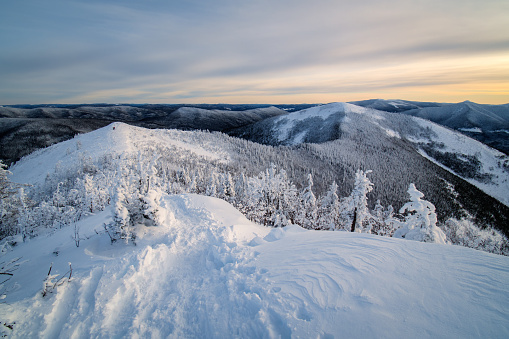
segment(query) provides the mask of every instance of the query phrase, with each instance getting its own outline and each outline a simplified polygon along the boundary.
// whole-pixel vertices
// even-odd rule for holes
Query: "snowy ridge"
[[[13,174],[11,180],[15,182],[35,185],[43,183],[47,176],[51,174],[47,171],[62,168],[71,171],[75,171],[86,162],[93,164],[103,157],[125,157],[143,148],[149,148],[158,145],[177,148],[183,151],[191,152],[206,159],[228,162],[228,156],[218,145],[206,144],[200,145],[193,137],[193,132],[173,130],[150,130],[121,123],[112,123],[106,127],[84,134],[78,135],[71,140],[65,141],[37,151],[24,158],[12,167]]]
[[[394,139],[404,139],[413,143],[416,151],[436,164],[465,180],[509,207],[509,156],[465,135],[425,119],[396,113],[391,113],[345,103],[332,103],[303,110],[270,120],[266,120],[251,132],[255,141],[271,141],[270,137],[258,137],[268,133],[273,135],[274,144],[295,145],[303,143],[322,143],[335,140],[354,142],[360,147],[368,148],[375,144],[400,149],[402,144],[395,145]],[[480,107],[477,115],[481,115],[484,109]],[[470,102],[463,105],[475,105]],[[439,114],[446,114],[441,109]],[[430,110],[439,108],[431,106]],[[373,154],[373,159],[378,156]]]
[[[70,229],[63,229],[48,237],[40,237],[20,245],[2,257],[5,261],[22,255],[24,262],[10,282],[12,289],[0,310],[1,320],[13,325],[12,337],[179,337],[226,338],[246,337],[267,338],[288,337],[353,338],[379,337],[392,338],[425,337],[508,337],[509,329],[505,316],[509,310],[509,290],[506,283],[509,279],[509,258],[453,246],[436,245],[343,232],[308,231],[295,227],[269,229],[249,222],[228,203],[214,198],[192,195],[164,195],[159,201],[163,221],[159,227],[141,227],[137,246],[110,245],[108,236],[100,229],[100,222],[107,222],[112,217],[105,212],[80,221],[83,232],[90,236],[77,248],[69,238]],[[39,290],[51,260],[57,273],[61,274],[72,261],[74,277],[43,299]]]
[[[509,158],[505,154],[462,134],[420,118],[414,118],[420,125],[433,131],[426,139],[413,139],[416,143],[423,142],[429,144],[433,142],[441,144],[437,150],[442,153],[449,153],[456,154],[460,157],[469,157],[478,161],[480,167],[477,171],[481,174],[489,176],[488,180],[482,180],[466,177],[460,173],[458,173],[437,161],[432,157],[421,151],[422,155],[432,159],[433,161],[464,179],[482,190],[488,195],[492,196],[509,207]]]
[[[314,107],[285,115],[274,120],[275,127],[273,130],[277,137],[278,141],[287,144],[297,144],[305,142],[305,136],[311,133],[310,130],[312,128],[313,124],[312,120],[320,119],[322,123],[334,115],[346,116],[344,114],[351,113],[364,114],[373,110],[351,104],[338,102]],[[294,129],[298,128],[300,124],[307,124],[308,120],[309,122],[306,130],[296,133],[291,133]]]

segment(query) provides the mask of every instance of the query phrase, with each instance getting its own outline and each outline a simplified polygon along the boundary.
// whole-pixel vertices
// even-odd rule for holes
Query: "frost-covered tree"
[[[106,228],[110,237],[112,242],[121,239],[125,241],[126,243],[130,240],[134,241],[136,237],[132,229],[132,219],[129,211],[126,205],[128,205],[125,188],[119,186],[117,187],[115,196],[113,198],[113,221]]]
[[[0,160],[0,199],[3,200],[16,193],[16,190],[14,189],[12,184],[8,178],[8,174],[10,174],[11,173],[7,170],[7,166]]]
[[[275,222],[279,224],[283,223],[292,223],[295,217],[296,188],[288,179],[287,174],[284,170],[279,170],[273,163],[269,168],[262,172],[256,177],[250,179],[244,196],[244,200],[242,204],[245,212],[250,219],[265,225],[274,225]],[[275,215],[280,215],[279,220]]]
[[[391,204],[386,208],[382,205],[378,199],[371,215],[372,217],[368,221],[372,225],[371,229],[371,233],[377,235],[390,237],[393,235],[396,228],[397,220],[394,219],[394,210]]]
[[[106,184],[104,181],[104,176],[101,172],[97,175],[93,176],[87,173],[83,178],[77,178],[75,186],[76,186],[79,193],[83,195],[82,199],[85,211],[92,213],[103,210],[110,202],[109,191],[105,188]]]
[[[143,217],[145,218],[145,224],[152,225],[157,225],[160,223],[159,206],[159,202],[161,198],[162,194],[159,190],[151,189],[142,198]]]
[[[371,233],[372,224],[368,222],[371,217],[368,207],[367,194],[372,191],[373,185],[367,176],[371,171],[358,170],[355,175],[355,180],[353,189],[349,197],[341,200],[342,206],[340,213],[340,217],[343,228],[357,232],[367,233]]]
[[[19,197],[19,202],[18,217],[17,224],[24,241],[25,241],[34,234],[35,230],[33,221],[32,214],[29,208],[29,200],[25,193],[24,189],[20,188],[18,193]]]
[[[230,172],[223,176],[223,184],[225,195],[225,199],[230,202],[233,202],[235,198],[236,194],[234,182]]]
[[[401,227],[394,232],[394,237],[425,242],[431,242],[445,244],[446,242],[446,237],[443,231],[437,227],[437,216],[435,212],[435,206],[430,202],[422,199],[425,195],[417,190],[414,184],[412,182],[409,186],[408,193],[410,197],[410,202],[406,203],[398,212],[405,215],[405,221]]]
[[[246,191],[248,187],[248,182],[246,177],[244,173],[242,172],[234,178],[234,188],[236,196],[234,201],[237,206],[241,205],[245,205],[245,200],[247,199],[246,192]]]
[[[218,193],[217,185],[218,187],[216,173],[211,173],[208,185],[207,186],[205,195],[215,197],[219,194]]]
[[[317,210],[317,201],[316,197],[313,192],[313,178],[311,174],[308,174],[307,179],[307,184],[304,188],[300,195],[301,207],[300,213],[298,215],[298,221],[301,226],[305,228],[312,229],[317,228],[317,217],[318,219]]]
[[[335,181],[331,185],[325,196],[321,198],[319,202],[318,213],[318,228],[325,230],[334,230],[338,228],[340,222],[339,218],[340,206],[339,198],[337,194],[338,186]]]
[[[0,239],[10,235],[14,235],[17,231],[15,219],[19,209],[19,201],[16,197],[18,192],[18,187],[9,180],[8,177],[9,172],[6,165],[4,165],[0,160]]]
[[[444,232],[448,241],[455,245],[459,245],[497,254],[509,255],[509,239],[499,231],[489,227],[482,229],[471,220],[466,218],[458,220],[459,219],[450,218],[440,227]]]

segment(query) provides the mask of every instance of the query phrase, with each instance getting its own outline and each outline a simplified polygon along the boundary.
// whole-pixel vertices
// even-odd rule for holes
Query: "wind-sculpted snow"
[[[251,223],[226,202],[213,198],[194,195],[165,195],[158,201],[162,217],[160,226],[139,228],[137,246],[115,243],[110,246],[108,236],[102,231],[101,222],[107,222],[112,217],[105,212],[80,221],[82,231],[88,238],[77,248],[69,238],[69,229],[63,229],[50,236],[21,244],[3,256],[2,261],[23,255],[23,262],[10,281],[11,292],[0,306],[0,319],[14,329],[3,328],[4,333],[16,338],[151,337],[192,338],[271,338],[310,337],[329,338],[490,337],[508,337],[509,329],[506,315],[509,310],[508,268],[509,258],[453,246],[428,244],[343,232],[308,231],[295,226],[271,229]],[[68,261],[72,261],[73,277],[44,298],[41,294],[41,285],[51,261],[57,273],[63,273]]]

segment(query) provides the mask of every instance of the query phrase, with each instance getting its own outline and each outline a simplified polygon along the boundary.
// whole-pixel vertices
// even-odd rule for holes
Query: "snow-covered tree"
[[[1,239],[7,236],[15,234],[17,230],[16,227],[15,217],[19,209],[19,201],[16,197],[18,192],[18,188],[8,178],[9,171],[7,170],[7,166],[0,161],[0,239]]]
[[[458,220],[454,218],[450,218],[440,227],[444,232],[448,241],[455,245],[459,245],[497,254],[509,255],[509,239],[501,232],[495,229],[489,227],[482,229],[471,220],[466,218]]]
[[[129,211],[127,207],[128,203],[126,196],[125,188],[118,186],[115,195],[113,198],[113,222],[107,226],[107,230],[110,237],[113,242],[119,239],[123,239],[126,243],[130,240],[134,241],[136,237],[132,229],[132,219]]]
[[[288,179],[287,174],[284,170],[279,170],[273,163],[269,168],[262,172],[256,177],[250,178],[244,196],[244,200],[241,204],[245,212],[250,219],[265,225],[272,225],[276,222],[281,225],[281,220],[287,220],[283,222],[287,224],[294,222],[295,216],[296,188]],[[279,214],[279,219],[275,216]]]
[[[368,222],[371,217],[368,207],[367,198],[367,194],[372,191],[373,185],[366,175],[373,171],[368,171],[358,170],[355,175],[354,187],[350,195],[341,201],[342,207],[340,211],[340,217],[343,228],[349,230],[361,233],[371,233],[372,224]]]
[[[7,170],[7,166],[0,160],[0,199],[3,200],[16,193],[16,190],[14,189],[12,184],[8,178],[8,174],[11,173]]]
[[[408,193],[410,197],[410,202],[406,203],[398,212],[405,215],[405,220],[401,228],[397,229],[394,234],[394,237],[426,242],[431,242],[445,244],[446,242],[446,237],[443,231],[437,227],[437,216],[435,212],[435,206],[430,202],[422,199],[425,195],[417,190],[414,184],[412,182],[409,186]]]
[[[225,199],[230,202],[234,200],[236,195],[235,186],[231,175],[229,171],[223,178],[223,185],[225,193]]]
[[[300,195],[301,206],[301,210],[298,216],[298,221],[301,226],[305,228],[312,229],[316,229],[317,219],[317,200],[313,192],[313,179],[311,174],[308,174],[307,179],[307,184],[304,188]]]
[[[153,225],[157,225],[160,223],[159,208],[159,200],[161,199],[162,193],[158,190],[152,189],[147,192],[147,194],[142,197],[142,206],[143,210],[142,212],[145,219],[145,224]]]
[[[205,195],[215,197],[218,195],[217,189],[218,183],[217,185],[217,180],[216,173],[211,173],[208,185],[207,186]]]
[[[371,233],[383,236],[391,237],[394,233],[396,226],[397,222],[394,218],[394,210],[391,204],[386,209],[382,204],[381,206],[380,200],[377,200],[375,207],[368,222],[372,223],[371,224]]]
[[[337,194],[338,186],[335,181],[331,185],[325,196],[320,199],[318,210],[318,228],[325,230],[336,230],[339,226],[339,217],[340,205],[339,198]]]

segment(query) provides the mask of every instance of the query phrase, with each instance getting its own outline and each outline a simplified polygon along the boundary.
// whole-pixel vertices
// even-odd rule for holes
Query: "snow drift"
[[[80,221],[82,233],[86,238],[78,248],[70,238],[71,228],[59,230],[49,237],[39,237],[18,246],[1,258],[4,262],[21,256],[22,263],[8,283],[9,292],[0,308],[0,317],[11,329],[4,327],[4,333],[13,337],[73,338],[102,337],[274,338],[278,337],[361,338],[371,337],[394,338],[425,337],[508,337],[509,329],[506,315],[509,310],[509,258],[458,247],[385,238],[356,233],[307,231],[297,227],[271,229],[251,223],[226,202],[213,198],[194,195],[165,195],[158,201],[162,217],[161,226],[140,228],[136,246],[111,242],[100,226],[112,218],[107,211]],[[68,267],[68,261],[72,261],[73,277],[44,298],[41,294],[41,287],[51,261],[56,273],[63,274]]]

